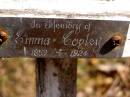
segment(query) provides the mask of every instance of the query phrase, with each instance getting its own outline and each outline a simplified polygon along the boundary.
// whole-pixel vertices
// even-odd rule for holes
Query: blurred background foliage
[[[77,86],[77,97],[130,97],[129,88],[130,90],[130,81],[128,81],[129,75],[130,73],[128,73],[130,70],[128,67],[129,65],[128,60],[130,60],[130,59],[126,58],[116,59],[103,59],[91,58],[87,59],[81,58],[82,59],[78,59],[78,68],[77,75],[78,73]],[[35,60],[30,58],[1,58],[0,61],[0,97],[35,97]]]
[[[113,58],[103,59],[92,58],[88,59],[79,59],[78,64],[78,78],[77,82],[78,90],[77,97],[130,97],[129,89],[130,89],[129,71],[130,71],[129,64],[129,58],[119,58],[117,59]]]
[[[1,58],[0,61],[0,97],[36,97],[34,96],[35,94],[35,73],[34,75],[35,68],[34,61],[33,59],[25,58]]]

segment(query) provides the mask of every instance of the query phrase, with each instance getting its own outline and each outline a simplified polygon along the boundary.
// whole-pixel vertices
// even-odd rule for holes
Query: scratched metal
[[[124,45],[128,29],[129,22],[125,21],[120,21],[100,20],[95,20],[75,19],[62,19],[32,18],[27,18],[5,17],[1,17],[0,20],[0,28],[6,30],[9,35],[9,39],[0,46],[0,56],[3,57],[33,57],[54,58],[61,58],[70,57],[74,58],[85,57],[121,57],[122,55]],[[104,55],[101,51],[101,49],[107,49],[102,47],[115,35],[118,35],[122,37],[122,41],[120,45],[112,49],[106,53]],[[107,48],[109,49],[109,45]]]

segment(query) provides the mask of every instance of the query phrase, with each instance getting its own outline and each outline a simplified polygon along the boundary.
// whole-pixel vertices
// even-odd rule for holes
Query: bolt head
[[[112,37],[112,40],[115,46],[119,46],[120,45],[122,41],[122,37],[118,35],[116,35]]]
[[[0,30],[0,39],[3,41],[1,42],[5,42],[8,38],[8,35],[6,31]]]

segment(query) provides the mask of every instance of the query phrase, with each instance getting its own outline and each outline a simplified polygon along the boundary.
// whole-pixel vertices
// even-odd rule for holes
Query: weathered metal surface
[[[70,59],[66,58],[68,59],[65,58],[61,59],[62,58],[57,59],[53,59],[47,58],[43,59],[41,58],[39,59],[38,57],[36,67],[36,97],[76,97],[76,87],[77,71],[77,59],[73,59],[69,58]]]
[[[120,21],[100,20],[95,20],[75,19],[65,19],[35,18],[25,18],[19,17],[21,18],[11,17],[1,17],[0,20],[0,27],[5,30],[8,34],[9,35],[9,39],[1,45],[0,50],[0,56],[5,57],[15,57],[19,56],[26,57],[34,57],[55,58],[59,58],[70,57],[74,58],[83,57],[120,57],[122,56],[123,48],[125,41],[126,35],[128,30],[129,22],[125,21]],[[110,41],[114,35],[116,35],[120,36],[122,40],[119,46],[113,46],[115,42],[111,41]]]

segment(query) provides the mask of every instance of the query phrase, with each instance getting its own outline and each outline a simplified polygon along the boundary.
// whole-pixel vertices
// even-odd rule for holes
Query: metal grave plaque
[[[0,41],[1,42],[0,49],[0,56],[5,57],[33,57],[54,58],[63,58],[67,57],[71,58],[90,57],[121,57],[122,55],[123,50],[126,37],[128,30],[129,22],[127,21],[120,21],[102,20],[98,20],[76,19],[64,19],[42,18],[29,18],[17,17],[19,18],[13,17],[0,17],[0,32],[4,32],[8,35],[6,36],[7,40],[6,41],[2,40],[4,36],[3,34],[0,34],[0,38],[2,38]]]

